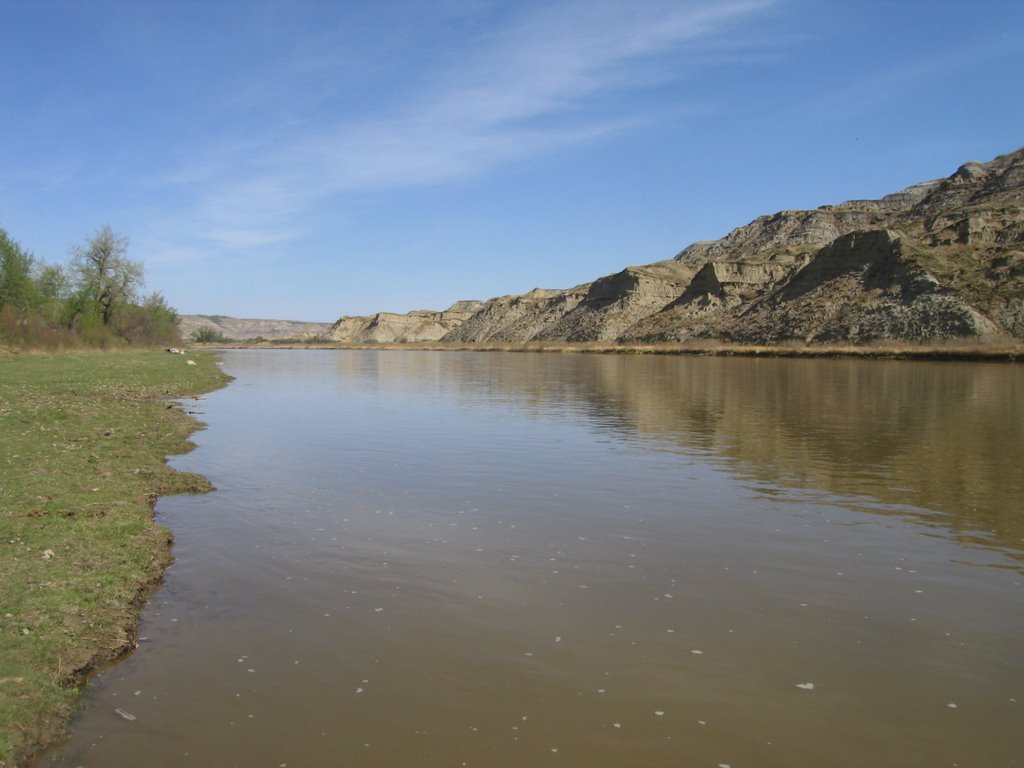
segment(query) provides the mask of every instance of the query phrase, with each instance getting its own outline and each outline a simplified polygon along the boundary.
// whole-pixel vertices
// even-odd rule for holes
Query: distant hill
[[[320,323],[280,320],[258,319],[244,319],[218,315],[181,315],[178,320],[182,338],[186,340],[197,330],[204,327],[210,328],[229,339],[238,340],[247,340],[262,338],[269,340],[287,338],[307,338],[324,333],[331,328],[331,323]]]
[[[806,211],[784,211],[759,218],[718,240],[693,243],[672,259],[625,270],[570,289],[544,290],[480,301],[460,302],[446,311],[343,317],[322,335],[340,341],[439,341],[468,342],[589,341],[655,342],[699,338],[768,344],[786,341],[860,343],[881,340],[933,341],[957,338],[1024,339],[1024,152],[1024,148],[986,163],[968,162],[947,178],[924,182],[877,200],[853,201]]]

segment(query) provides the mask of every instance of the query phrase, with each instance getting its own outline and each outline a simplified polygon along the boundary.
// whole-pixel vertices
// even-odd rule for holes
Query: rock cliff
[[[783,211],[756,219],[720,239],[694,243],[669,260],[627,269],[568,290],[535,290],[523,295],[498,297],[485,302],[461,302],[444,311],[340,319],[328,334],[330,338],[346,341],[397,341],[438,340],[458,342],[592,341],[655,342],[701,338],[769,344],[789,340],[863,343],[876,340],[932,341],[955,338],[1024,338],[1024,153],[1023,149],[986,163],[968,162],[947,178],[921,183],[877,200],[857,200],[809,211]]]
[[[967,163],[946,179],[921,183],[876,201],[854,201],[809,211],[785,211],[758,219],[717,241],[696,243],[675,257],[681,262],[701,265],[701,270],[678,300],[636,324],[620,338],[625,341],[668,341],[699,337],[769,344],[784,340],[862,342],[877,340],[927,341],[963,337],[1024,337],[1024,208],[1024,149],[986,163]],[[749,273],[749,280],[728,280],[736,270]]]
[[[484,306],[480,301],[462,301],[441,312],[425,310],[403,314],[391,313],[379,313],[368,316],[344,316],[322,334],[323,338],[337,341],[360,342],[406,342],[437,341],[456,329]]]
[[[331,323],[321,323],[281,320],[236,318],[222,315],[180,315],[178,321],[182,339],[189,339],[193,333],[202,328],[208,328],[231,340],[249,340],[260,338],[271,340],[290,338],[303,339],[320,335],[331,327]]]

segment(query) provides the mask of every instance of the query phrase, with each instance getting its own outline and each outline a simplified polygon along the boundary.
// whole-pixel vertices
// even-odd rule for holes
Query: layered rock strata
[[[479,302],[461,302],[447,311],[340,319],[327,335],[343,341],[397,341],[434,340],[458,342],[600,341],[655,342],[704,338],[770,344],[789,340],[863,343],[878,340],[932,341],[957,338],[1024,338],[1024,148],[986,163],[966,163],[948,178],[925,182],[876,200],[857,200],[806,211],[784,211],[761,217],[718,240],[695,242],[670,260],[623,270],[568,290],[541,290]]]
[[[279,320],[238,318],[220,315],[182,315],[177,319],[182,338],[188,340],[196,331],[205,328],[220,334],[226,339],[239,340],[251,340],[259,338],[270,340],[289,339],[306,339],[320,335],[331,327],[331,323],[325,323]]]
[[[483,302],[473,301],[458,302],[447,310],[438,312],[425,310],[401,314],[383,312],[368,316],[344,316],[321,336],[328,340],[365,343],[386,342],[407,343],[411,342],[438,341],[457,328],[476,313],[483,306]]]

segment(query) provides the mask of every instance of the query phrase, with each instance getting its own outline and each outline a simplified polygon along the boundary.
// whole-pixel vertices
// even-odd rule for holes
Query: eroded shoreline
[[[0,433],[8,453],[0,469],[3,583],[0,587],[4,628],[0,654],[0,767],[23,765],[60,740],[77,707],[84,684],[93,672],[134,649],[142,610],[170,562],[171,533],[153,520],[153,508],[160,495],[205,492],[213,487],[202,476],[170,469],[165,459],[194,448],[188,437],[204,425],[170,401],[210,392],[229,382],[211,353],[190,354],[189,358],[154,351],[6,355],[0,363]]]
[[[702,341],[640,345],[596,342],[531,342],[523,344],[480,343],[406,342],[358,343],[310,340],[283,339],[277,340],[224,342],[193,345],[205,349],[328,349],[343,350],[523,352],[595,354],[724,356],[802,358],[904,359],[910,360],[1024,362],[1024,343],[1012,341],[1000,344],[966,341],[928,344],[884,343],[864,345],[824,344],[806,344],[752,345]]]

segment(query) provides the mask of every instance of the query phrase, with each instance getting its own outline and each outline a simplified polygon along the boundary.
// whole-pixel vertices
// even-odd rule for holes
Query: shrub
[[[197,343],[218,343],[228,341],[224,334],[209,326],[202,326],[194,331],[190,336],[191,341]]]

